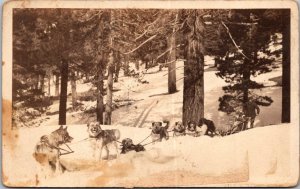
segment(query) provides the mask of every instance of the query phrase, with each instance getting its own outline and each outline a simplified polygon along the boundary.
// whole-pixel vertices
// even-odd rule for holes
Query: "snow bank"
[[[146,145],[146,152],[122,154],[118,159],[106,160],[97,163],[92,156],[93,152],[89,140],[84,140],[87,136],[86,125],[71,125],[67,128],[74,139],[70,145],[75,153],[63,156],[62,161],[71,171],[44,181],[38,176],[39,166],[33,158],[32,154],[34,146],[41,135],[49,133],[59,126],[51,126],[22,129],[17,130],[19,136],[13,151],[4,146],[5,159],[4,169],[5,175],[5,184],[16,186],[21,183],[26,183],[31,186],[125,186],[129,187],[136,186],[160,186],[215,185],[227,183],[239,183],[239,185],[252,185],[261,186],[271,182],[273,186],[286,180],[286,186],[296,183],[295,174],[292,170],[298,169],[293,160],[295,154],[292,151],[290,143],[293,133],[297,130],[292,126],[282,125],[257,128],[225,137],[217,137],[211,138],[206,136],[197,138],[189,136],[171,138],[167,141]],[[150,129],[146,128],[125,127],[119,126],[102,126],[106,128],[118,128],[121,132],[121,139],[128,137],[133,139],[134,143],[138,143],[150,134]],[[143,144],[150,142],[150,137]],[[113,149],[110,154],[115,154]]]

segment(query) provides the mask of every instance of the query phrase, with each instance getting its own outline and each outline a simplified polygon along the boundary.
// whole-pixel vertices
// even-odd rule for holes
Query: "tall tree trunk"
[[[285,123],[289,123],[290,121],[290,81],[291,83],[290,76],[290,10],[283,10],[283,18],[284,16],[283,23],[282,42],[283,50],[282,65],[283,63],[282,83],[282,122]]]
[[[40,78],[39,80],[40,77],[38,73],[37,76],[36,75],[35,80],[34,89],[39,90],[39,82]]]
[[[135,65],[136,70],[139,70],[139,61],[137,61],[136,60]]]
[[[184,56],[186,60],[184,67],[184,73],[185,79],[184,77],[183,96],[183,124],[187,124],[190,120],[198,123],[200,119],[204,117],[204,68],[203,41],[203,37],[202,39],[204,29],[204,25],[200,17],[199,12],[195,10],[194,15],[193,22],[191,30],[187,35],[187,44],[184,52]]]
[[[40,89],[43,96],[44,96],[45,82],[44,83],[45,78],[45,74],[42,74],[40,80]]]
[[[170,53],[169,60],[171,63],[168,64],[168,93],[171,94],[176,92],[177,91],[176,84],[176,39],[175,26],[173,29],[173,33],[169,40],[169,48],[171,48]],[[176,13],[175,23],[177,22],[178,18],[178,13]],[[173,60],[175,62],[172,62]]]
[[[169,48],[171,48],[170,53],[169,59],[170,63],[168,65],[168,93],[171,94],[176,92],[177,91],[176,84],[176,47],[175,29],[173,29],[173,35],[170,37],[169,42]],[[175,20],[177,21],[177,14]]]
[[[124,60],[124,76],[129,76],[129,62],[128,57],[129,56],[125,55]]]
[[[111,124],[112,105],[112,101],[113,79],[113,70],[114,70],[113,66],[114,62],[114,57],[113,52],[112,50],[109,54],[108,61],[108,67],[107,65],[108,71],[107,88],[106,100],[105,113],[105,120],[104,124],[109,125]]]
[[[73,109],[75,109],[77,104],[77,98],[76,83],[76,76],[74,72],[71,73],[71,79],[70,77],[71,81],[72,99],[72,105]]]
[[[48,77],[48,95],[50,98],[51,94],[51,74],[49,74]]]
[[[170,57],[170,61],[175,61],[173,62],[168,64],[168,93],[171,94],[176,92],[177,91],[176,82],[176,63],[175,59],[171,58]]]
[[[249,69],[250,60],[246,59],[244,60],[243,69],[243,78],[242,82],[243,90],[243,103],[244,103],[248,102],[249,98],[249,91],[250,75],[250,67]]]
[[[55,96],[59,96],[59,83],[60,85],[59,77],[60,77],[59,73],[56,73],[55,76],[56,80],[55,78]]]
[[[68,77],[68,62],[67,60],[63,60],[62,62],[61,69],[61,89],[59,107],[59,125],[65,125],[66,123],[66,119],[67,101],[67,95]]]
[[[114,65],[115,62],[114,57],[115,55],[113,49],[113,39],[114,33],[112,27],[110,30],[109,37],[108,35],[109,42],[112,48],[111,47],[110,51],[108,55],[107,62],[108,75],[107,82],[106,105],[105,106],[105,111],[104,124],[109,125],[111,125],[112,106],[113,79]],[[108,22],[111,24],[114,20],[114,12],[112,11],[110,11],[110,15],[109,16],[106,20],[106,22]]]
[[[41,76],[42,75],[38,74],[37,81],[37,89],[40,90],[41,88]]]
[[[104,80],[103,66],[101,65],[99,65],[98,75],[97,92],[97,121],[101,124],[103,124],[103,119],[104,105],[103,101],[104,91],[104,84],[103,80]],[[99,63],[101,64],[101,62]]]
[[[254,23],[250,26],[248,34],[249,36],[249,49],[245,49],[245,54],[251,59],[245,58],[243,65],[243,77],[242,81],[243,89],[243,103],[245,103],[249,101],[249,89],[251,72],[250,67],[251,62],[253,62],[253,64],[257,63],[257,52],[256,42],[253,36],[255,36],[257,29]]]
[[[121,69],[121,60],[120,53],[119,52],[115,53],[117,54],[115,57],[114,61],[115,65],[115,75],[114,82],[118,82],[120,67]]]
[[[103,100],[104,92],[104,69],[105,69],[103,57],[104,57],[102,52],[101,56],[101,60],[99,60],[98,65],[98,75],[97,80],[98,78],[97,85],[97,111],[96,113],[97,117],[97,121],[101,124],[103,124],[103,120],[104,106]]]

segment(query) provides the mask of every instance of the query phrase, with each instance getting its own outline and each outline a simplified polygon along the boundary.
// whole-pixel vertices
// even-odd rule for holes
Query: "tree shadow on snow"
[[[148,96],[150,97],[161,96],[174,94],[180,91],[180,90],[175,91],[177,92],[171,93],[171,94],[167,92],[163,93],[156,94],[150,95]]]

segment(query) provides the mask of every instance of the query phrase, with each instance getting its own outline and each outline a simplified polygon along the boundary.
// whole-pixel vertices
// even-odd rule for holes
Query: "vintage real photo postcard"
[[[297,2],[291,0],[205,1],[132,1],[51,1],[26,0],[20,1],[8,1],[3,5],[2,68],[2,107],[2,184],[12,187],[157,187],[248,186],[294,186],[298,184],[299,172],[299,17]]]

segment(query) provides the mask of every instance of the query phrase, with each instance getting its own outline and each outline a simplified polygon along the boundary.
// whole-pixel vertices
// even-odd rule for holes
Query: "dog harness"
[[[54,149],[58,150],[59,156],[69,154],[74,152],[65,142],[64,144],[68,149],[68,150],[58,147],[54,146],[49,143],[49,140],[47,135],[45,135],[40,138],[40,142],[45,145],[52,150]],[[62,153],[61,150],[64,151],[66,152],[64,153]]]

